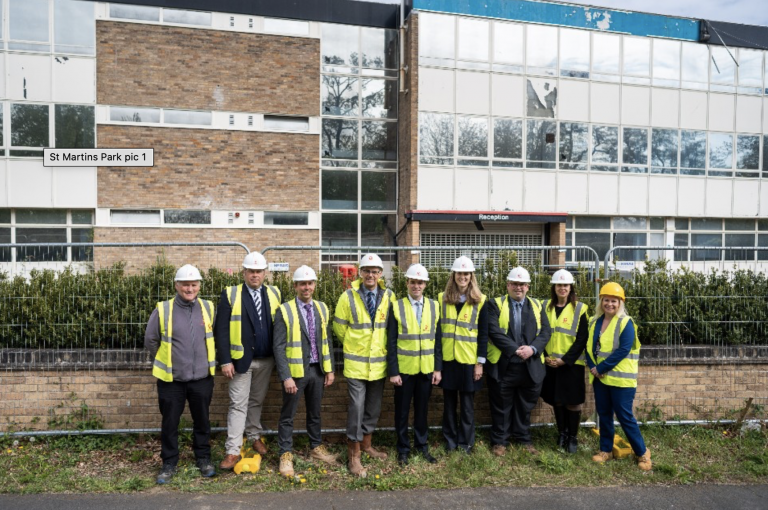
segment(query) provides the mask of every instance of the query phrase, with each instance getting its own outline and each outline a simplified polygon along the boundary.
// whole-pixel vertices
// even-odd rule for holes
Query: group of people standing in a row
[[[243,261],[243,284],[224,289],[215,314],[212,302],[198,298],[202,276],[193,265],[182,266],[175,275],[176,298],[157,304],[146,328],[145,345],[153,354],[162,422],[161,442],[163,466],[156,482],[167,483],[174,475],[178,458],[178,425],[187,401],[193,418],[193,448],[202,476],[213,476],[216,471],[211,461],[209,412],[216,362],[229,382],[226,452],[219,469],[230,470],[239,462],[244,433],[255,451],[263,456],[269,451],[262,439],[261,413],[274,366],[282,383],[283,403],[278,425],[279,472],[286,476],[293,476],[292,428],[300,397],[304,395],[311,459],[337,466],[338,458],[322,445],[320,413],[324,388],[334,383],[333,333],[343,345],[344,375],[348,386],[347,451],[349,472],[365,478],[361,453],[383,460],[388,456],[372,444],[387,378],[394,386],[398,463],[407,465],[410,456],[409,413],[413,402],[414,451],[430,463],[438,462],[428,450],[428,405],[433,385],[442,387],[444,398],[442,429],[446,450],[470,453],[475,443],[474,395],[482,388],[482,374],[487,376],[491,415],[491,451],[503,457],[511,441],[537,455],[530,436],[530,417],[539,397],[552,406],[558,431],[558,446],[570,453],[578,451],[577,437],[585,395],[585,365],[588,369],[600,422],[600,451],[591,458],[598,463],[611,459],[614,437],[614,414],[626,433],[641,469],[651,470],[651,459],[632,411],[637,382],[640,345],[635,324],[624,310],[624,291],[616,282],[603,285],[596,315],[590,320],[586,305],[577,300],[573,276],[564,269],[552,275],[551,297],[542,301],[529,297],[530,274],[520,266],[508,273],[506,295],[490,299],[480,291],[472,261],[463,255],[454,261],[446,288],[434,301],[423,294],[430,277],[423,265],[413,264],[405,273],[408,295],[399,300],[384,284],[382,260],[376,254],[366,254],[359,263],[359,277],[339,298],[332,318],[326,304],[313,299],[317,278],[313,269],[303,265],[292,274],[296,298],[283,303],[279,289],[264,283],[268,264],[260,252],[249,253]]]

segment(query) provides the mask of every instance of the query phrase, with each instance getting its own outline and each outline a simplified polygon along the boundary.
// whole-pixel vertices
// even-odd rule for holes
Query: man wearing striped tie
[[[222,292],[217,311],[215,324],[217,356],[224,376],[229,379],[229,388],[230,405],[227,420],[226,454],[219,468],[231,471],[240,459],[239,453],[243,442],[243,433],[252,443],[253,449],[262,456],[268,451],[261,437],[263,430],[261,419],[262,408],[275,363],[273,355],[273,325],[275,314],[281,302],[281,292],[275,287],[264,284],[268,265],[265,258],[258,251],[247,254],[243,262],[243,284],[227,288]]]

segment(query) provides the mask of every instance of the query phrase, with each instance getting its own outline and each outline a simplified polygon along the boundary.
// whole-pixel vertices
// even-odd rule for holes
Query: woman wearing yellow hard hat
[[[652,469],[651,452],[646,447],[638,425],[633,413],[633,403],[636,392],[640,346],[634,321],[626,314],[624,305],[625,299],[624,289],[617,283],[609,282],[602,287],[599,294],[600,300],[595,318],[590,323],[588,336],[586,361],[590,372],[590,382],[593,386],[597,413],[599,417],[600,439],[600,451],[592,457],[593,461],[603,463],[612,457],[614,438],[614,413],[635,453],[639,468],[645,471]]]

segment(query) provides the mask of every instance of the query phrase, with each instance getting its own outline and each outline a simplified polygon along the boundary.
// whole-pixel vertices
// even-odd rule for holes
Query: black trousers
[[[499,380],[489,384],[489,388],[493,387],[495,391],[491,390],[490,396],[492,420],[491,441],[493,445],[499,444],[508,445],[510,439],[521,444],[531,444],[530,427],[530,418],[531,412],[538,401],[543,383],[534,383],[529,374],[527,366],[523,363],[509,363],[505,372],[499,375]]]
[[[214,386],[214,379],[211,375],[203,379],[187,382],[166,382],[158,380],[157,384],[159,407],[162,417],[161,440],[161,457],[164,464],[177,465],[179,456],[178,441],[178,430],[181,416],[188,401],[193,423],[193,450],[197,460],[211,458],[209,409]]]
[[[427,441],[428,435],[428,403],[432,389],[432,374],[419,373],[414,375],[400,374],[402,381],[402,386],[395,386],[394,390],[395,406],[395,425],[397,436],[397,447],[398,453],[406,453],[410,452],[409,427],[409,413],[412,399],[414,404],[414,446],[417,451],[428,451]]]
[[[318,364],[312,364],[305,371],[304,377],[294,379],[297,389],[296,394],[288,394],[282,385],[283,404],[278,424],[278,442],[280,455],[292,451],[293,437],[293,423],[300,398],[304,396],[306,408],[306,421],[307,431],[310,441],[310,448],[314,449],[321,444],[321,403],[324,391],[324,383],[325,377]]]
[[[446,446],[449,451],[455,449],[459,446],[470,448],[474,446],[475,440],[474,405],[474,398],[475,392],[469,392],[444,389],[444,410],[442,428],[444,437],[446,442]],[[461,410],[460,421],[457,417],[459,399],[461,404]]]

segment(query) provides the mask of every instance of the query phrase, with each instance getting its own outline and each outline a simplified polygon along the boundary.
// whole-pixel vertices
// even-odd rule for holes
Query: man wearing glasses
[[[387,373],[386,352],[387,338],[386,329],[391,302],[395,300],[394,294],[386,287],[382,278],[383,264],[379,256],[367,253],[361,259],[359,267],[361,277],[351,283],[351,287],[341,295],[336,306],[333,327],[336,337],[343,341],[344,375],[347,380],[349,403],[347,426],[349,471],[356,476],[363,477],[368,475],[361,463],[361,451],[376,459],[386,459],[388,454],[376,450],[372,445],[372,435],[380,414],[384,384]]]

